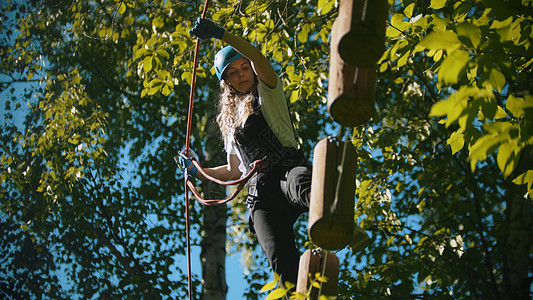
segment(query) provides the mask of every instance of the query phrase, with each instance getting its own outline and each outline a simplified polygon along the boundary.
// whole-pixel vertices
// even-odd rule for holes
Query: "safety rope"
[[[321,275],[322,277],[326,276],[327,264],[329,255],[329,251],[327,250],[326,250],[322,253],[322,256],[321,261],[323,258],[323,263],[321,271]],[[321,279],[320,282],[318,295],[321,295],[322,293],[323,283]],[[329,281],[329,278],[328,279]]]
[[[185,150],[185,155],[189,156],[190,144],[190,138],[191,134],[193,110],[195,86],[196,84],[196,75],[198,63],[200,41],[197,37],[196,42],[193,65],[189,103],[187,121],[186,141]],[[185,203],[186,225],[186,236],[187,258],[188,286],[188,296],[189,300],[192,300],[192,283],[191,260],[190,231],[190,220],[189,203],[188,182],[189,182],[187,169],[185,168],[184,172],[185,174],[184,179],[185,191]],[[206,0],[203,8],[202,19],[206,17],[209,0]]]
[[[191,259],[190,232],[189,192],[189,189],[199,201],[206,205],[217,205],[226,203],[234,199],[239,193],[248,181],[257,171],[261,169],[261,160],[254,161],[251,165],[251,169],[247,175],[237,180],[227,181],[223,181],[209,175],[202,167],[195,158],[192,158],[192,163],[203,176],[207,179],[221,185],[237,185],[235,191],[227,199],[203,199],[191,180],[189,178],[188,169],[184,168],[185,201],[187,257],[188,287],[188,294],[189,300],[192,300],[192,282]],[[190,142],[192,123],[195,88],[196,84],[196,77],[199,54],[200,39],[197,37],[194,57],[189,102],[187,118],[186,142],[184,154],[188,159],[190,150]],[[204,6],[201,17],[203,20],[206,17],[209,0],[206,0]]]
[[[261,160],[254,161],[251,165],[251,169],[247,175],[237,180],[229,181],[223,181],[209,175],[201,166],[196,159],[192,159],[192,164],[197,168],[198,172],[204,176],[207,179],[218,184],[227,186],[232,185],[238,185],[234,191],[228,198],[224,199],[213,199],[207,200],[202,198],[200,194],[195,187],[193,183],[190,180],[186,182],[190,189],[199,201],[206,205],[215,205],[224,204],[234,199],[239,193],[246,184],[249,179],[261,168]]]

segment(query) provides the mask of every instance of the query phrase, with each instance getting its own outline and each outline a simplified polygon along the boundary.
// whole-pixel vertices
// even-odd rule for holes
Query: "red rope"
[[[196,76],[198,63],[199,53],[200,39],[197,37],[196,42],[194,58],[192,75],[191,82],[190,96],[189,100],[188,117],[187,123],[186,140],[185,153],[188,157],[189,153],[192,122],[194,99],[196,80]],[[209,4],[209,0],[206,0],[204,6],[201,18],[205,19],[207,13],[207,9]]]
[[[198,173],[202,174],[205,178],[211,181],[221,185],[238,185],[244,182],[245,183],[252,177],[254,173],[258,171],[261,167],[260,162],[261,164],[261,160],[257,160],[252,163],[252,168],[248,174],[244,177],[241,178],[237,180],[229,181],[223,181],[211,176],[205,172],[205,171],[202,167],[196,160],[197,159],[192,159],[192,161],[193,165],[197,168],[198,172]]]
[[[201,202],[206,205],[215,205],[224,204],[234,199],[242,189],[244,187],[245,183],[239,184],[236,189],[232,194],[231,196],[225,199],[203,199],[198,191],[194,186],[194,185],[191,181],[187,181],[187,184],[191,191],[196,197]]]
[[[188,155],[189,153],[190,139],[192,123],[194,96],[196,81],[196,75],[198,63],[200,40],[201,39],[197,38],[196,43],[194,58],[189,102],[186,138],[185,154]],[[190,230],[190,226],[189,222],[190,218],[189,205],[188,186],[187,184],[188,180],[188,176],[186,174],[185,179],[185,203],[186,225],[187,258],[188,284],[188,294],[189,300],[192,300],[192,280],[191,261]],[[209,0],[206,0],[204,6],[201,18],[203,19],[206,17]]]
[[[229,181],[222,181],[216,178],[209,175],[205,171],[197,161],[194,158],[192,161],[193,165],[197,168],[199,173],[201,174],[207,179],[221,185],[237,185],[237,187],[233,193],[229,197],[225,199],[205,199],[203,198],[190,180],[187,180],[186,183],[189,188],[199,201],[206,205],[213,205],[224,204],[234,199],[239,193],[245,185],[250,178],[261,168],[260,164],[261,160],[254,161],[252,164],[252,168],[249,173],[245,176],[237,180]]]
[[[191,262],[191,257],[190,252],[191,254],[190,248],[191,250],[190,241],[190,226],[189,222],[190,218],[189,207],[189,198],[188,194],[187,185],[188,180],[186,178],[185,183],[185,203],[186,225],[186,237],[187,257],[187,261],[188,283],[188,296],[189,300],[193,299],[192,298],[192,283]]]

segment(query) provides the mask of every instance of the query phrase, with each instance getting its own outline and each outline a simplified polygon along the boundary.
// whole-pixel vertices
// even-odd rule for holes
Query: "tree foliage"
[[[0,184],[3,258],[1,294],[16,298],[46,295],[56,298],[186,297],[185,242],[183,187],[172,158],[185,144],[186,115],[195,40],[187,32],[200,13],[203,1],[92,1],[7,1],[1,9],[0,86],[2,104]],[[357,202],[356,213],[359,224],[372,236],[372,244],[364,252],[343,254],[339,291],[340,299],[385,297],[410,298],[527,298],[530,292],[532,217],[531,207],[533,107],[531,66],[533,7],[529,0],[484,1],[407,0],[390,2],[386,50],[378,65],[377,106],[371,123],[352,129],[352,139],[358,150]],[[252,41],[271,59],[282,79],[302,148],[309,154],[317,140],[338,127],[325,113],[328,80],[329,36],[338,5],[337,1],[232,1],[211,1],[208,15],[219,24]],[[220,144],[208,137],[218,91],[211,63],[222,42],[205,41],[201,45],[192,145],[202,160],[218,163],[202,153],[223,152]],[[246,208],[237,200],[231,207],[228,245],[235,251],[248,254],[249,264],[247,299],[266,297],[259,292],[270,276],[253,239],[246,232]],[[203,207],[195,202],[190,205],[192,230],[197,233],[203,229]],[[298,225],[300,246],[306,242],[304,219]],[[195,273],[193,286],[200,291],[200,281]],[[192,245],[200,245],[199,236],[193,235]]]

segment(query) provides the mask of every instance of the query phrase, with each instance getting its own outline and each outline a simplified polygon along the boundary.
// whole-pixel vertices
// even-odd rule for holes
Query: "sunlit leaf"
[[[457,152],[463,148],[465,144],[464,135],[463,133],[459,131],[455,131],[447,141],[447,144],[451,147],[452,153],[453,154],[457,153]]]
[[[124,13],[126,9],[126,4],[123,2],[122,1],[119,5],[118,12],[120,14],[124,14]]]
[[[436,50],[440,49],[445,50],[449,53],[454,51],[462,45],[462,44],[458,38],[456,33],[447,29],[446,31],[436,31],[432,32],[423,39],[420,45],[430,50]]]
[[[513,143],[502,143],[498,149],[497,160],[498,165],[502,173],[505,177],[509,176],[515,168],[518,161],[518,158],[516,154],[517,145]]]
[[[404,10],[404,14],[408,17],[411,18],[413,16],[413,12],[415,5],[415,3],[413,3],[409,4]]]
[[[445,0],[431,0],[430,8],[435,9],[439,9],[443,8],[446,4],[447,1]]]
[[[470,60],[470,56],[468,52],[464,51],[457,51],[447,56],[442,63],[438,71],[439,79],[446,84],[454,84],[458,82],[460,74],[461,74],[467,64]]]
[[[265,299],[265,300],[278,299],[279,299],[285,296],[287,292],[287,289],[282,288],[278,288],[269,293],[269,294]]]
[[[299,100],[301,93],[301,89],[296,89],[291,92],[290,101],[290,103],[293,103]]]
[[[459,23],[456,27],[457,33],[460,39],[464,38],[468,41],[467,45],[476,48],[479,46],[482,37],[481,30],[479,27],[468,22],[461,22],[463,23]]]
[[[153,59],[152,61],[152,56],[148,56],[144,58],[142,62],[142,65],[144,72],[150,72],[152,69],[152,65]]]
[[[513,181],[514,184],[520,185],[527,184],[528,188],[530,191],[533,185],[533,170],[529,170],[525,172],[516,177]]]
[[[166,58],[168,58],[170,56],[168,52],[166,50],[162,49],[158,49],[156,52],[157,54]]]
[[[480,160],[486,159],[487,155],[495,151],[499,142],[498,140],[493,137],[489,135],[485,135],[477,140],[474,145],[470,149],[469,158],[471,161],[471,170],[475,170],[476,163]]]
[[[301,43],[305,43],[308,40],[309,36],[310,28],[309,24],[305,24],[301,27],[303,28],[298,32],[298,39]]]
[[[333,7],[335,3],[335,1],[329,0],[318,0],[317,7],[317,9],[318,13],[324,15],[330,12]]]
[[[505,77],[501,71],[495,68],[492,68],[489,75],[488,82],[492,87],[501,92],[504,87],[505,87],[506,83]]]
[[[274,274],[274,280],[267,283],[261,288],[260,292],[263,292],[274,289],[277,285],[279,281],[279,276],[278,274]]]
[[[524,114],[524,109],[523,107],[525,102],[523,98],[515,97],[514,95],[510,95],[506,102],[505,106],[510,113],[517,118],[521,118]]]

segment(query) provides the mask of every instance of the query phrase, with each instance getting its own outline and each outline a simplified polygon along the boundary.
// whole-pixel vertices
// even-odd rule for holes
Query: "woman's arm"
[[[261,52],[261,51],[254,46],[250,43],[242,38],[231,33],[226,30],[222,36],[221,40],[225,42],[231,46],[240,53],[251,61],[254,70],[260,80],[269,87],[273,89],[277,86],[278,76],[268,60]]]
[[[201,39],[213,38],[213,37],[224,41],[251,61],[254,70],[260,80],[272,89],[276,87],[278,78],[276,73],[269,62],[260,51],[249,42],[240,37],[237,36],[217,25],[212,21],[208,19],[198,18],[193,27],[189,32],[191,34]]]
[[[228,154],[227,159],[228,164],[210,168],[204,168],[204,170],[208,175],[224,181],[235,180],[240,178],[241,174],[240,170],[238,169],[239,161],[238,157],[233,154]],[[201,179],[205,179],[201,173],[198,173],[198,177]]]

